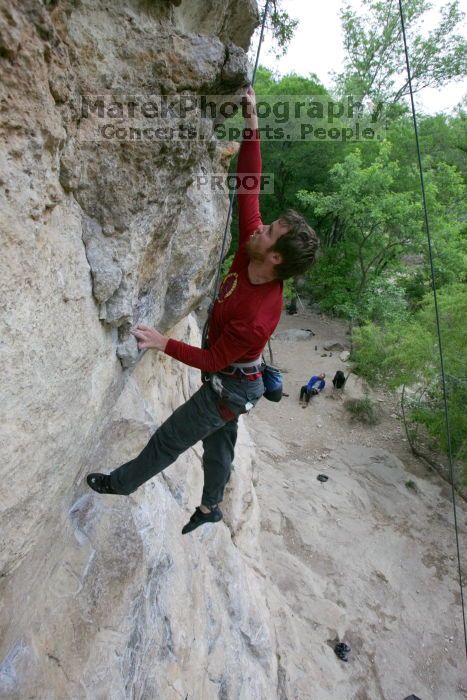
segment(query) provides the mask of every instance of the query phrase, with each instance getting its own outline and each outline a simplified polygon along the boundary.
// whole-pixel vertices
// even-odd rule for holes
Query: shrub
[[[376,425],[380,420],[377,408],[373,402],[367,397],[359,399],[349,399],[344,402],[344,405],[351,415],[351,419],[363,423],[370,425]]]
[[[417,492],[417,488],[416,484],[413,480],[409,480],[405,482],[405,485],[407,489]]]

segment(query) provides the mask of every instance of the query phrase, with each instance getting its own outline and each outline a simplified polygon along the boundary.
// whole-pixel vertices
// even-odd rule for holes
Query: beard
[[[257,250],[256,245],[256,241],[250,237],[246,244],[246,250],[248,254],[250,261],[260,263],[264,262],[267,256],[262,252]]]

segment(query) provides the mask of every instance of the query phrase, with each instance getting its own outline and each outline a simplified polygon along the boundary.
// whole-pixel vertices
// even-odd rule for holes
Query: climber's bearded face
[[[287,225],[276,219],[272,224],[268,225],[261,224],[251,235],[246,245],[246,249],[248,253],[250,260],[259,263],[265,262],[269,256],[274,255],[273,250],[278,239],[288,231]]]

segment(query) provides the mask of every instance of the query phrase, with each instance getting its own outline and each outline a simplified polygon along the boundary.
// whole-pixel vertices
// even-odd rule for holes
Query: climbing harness
[[[235,375],[243,376],[241,375],[251,375],[261,373],[263,367],[262,358],[261,356],[254,360],[243,363],[233,363],[220,371],[223,374],[234,376]]]
[[[434,303],[440,361],[441,379],[448,453],[449,477],[451,486],[457,555],[461,605],[463,621],[465,651],[467,659],[467,632],[463,588],[462,572],[459,541],[457,514],[455,494],[451,436],[448,406],[446,374],[444,364],[443,346],[440,323],[440,318],[437,295],[431,236],[429,222],[422,165],[416,113],[413,92],[403,9],[402,0],[399,0],[399,8],[408,80],[418,162],[424,217],[424,221],[427,238]]]

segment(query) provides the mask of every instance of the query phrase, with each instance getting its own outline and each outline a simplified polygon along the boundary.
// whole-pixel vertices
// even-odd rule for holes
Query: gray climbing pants
[[[237,436],[238,416],[249,411],[257,402],[264,392],[264,386],[261,378],[253,380],[242,379],[220,374],[213,374],[189,400],[177,409],[173,413],[156,431],[140,454],[134,459],[122,465],[111,473],[111,487],[118,493],[129,495],[150,478],[159,473],[176,460],[180,454],[202,439],[203,445],[203,457],[204,485],[201,503],[206,506],[212,506],[222,501],[225,486],[229,480]]]

